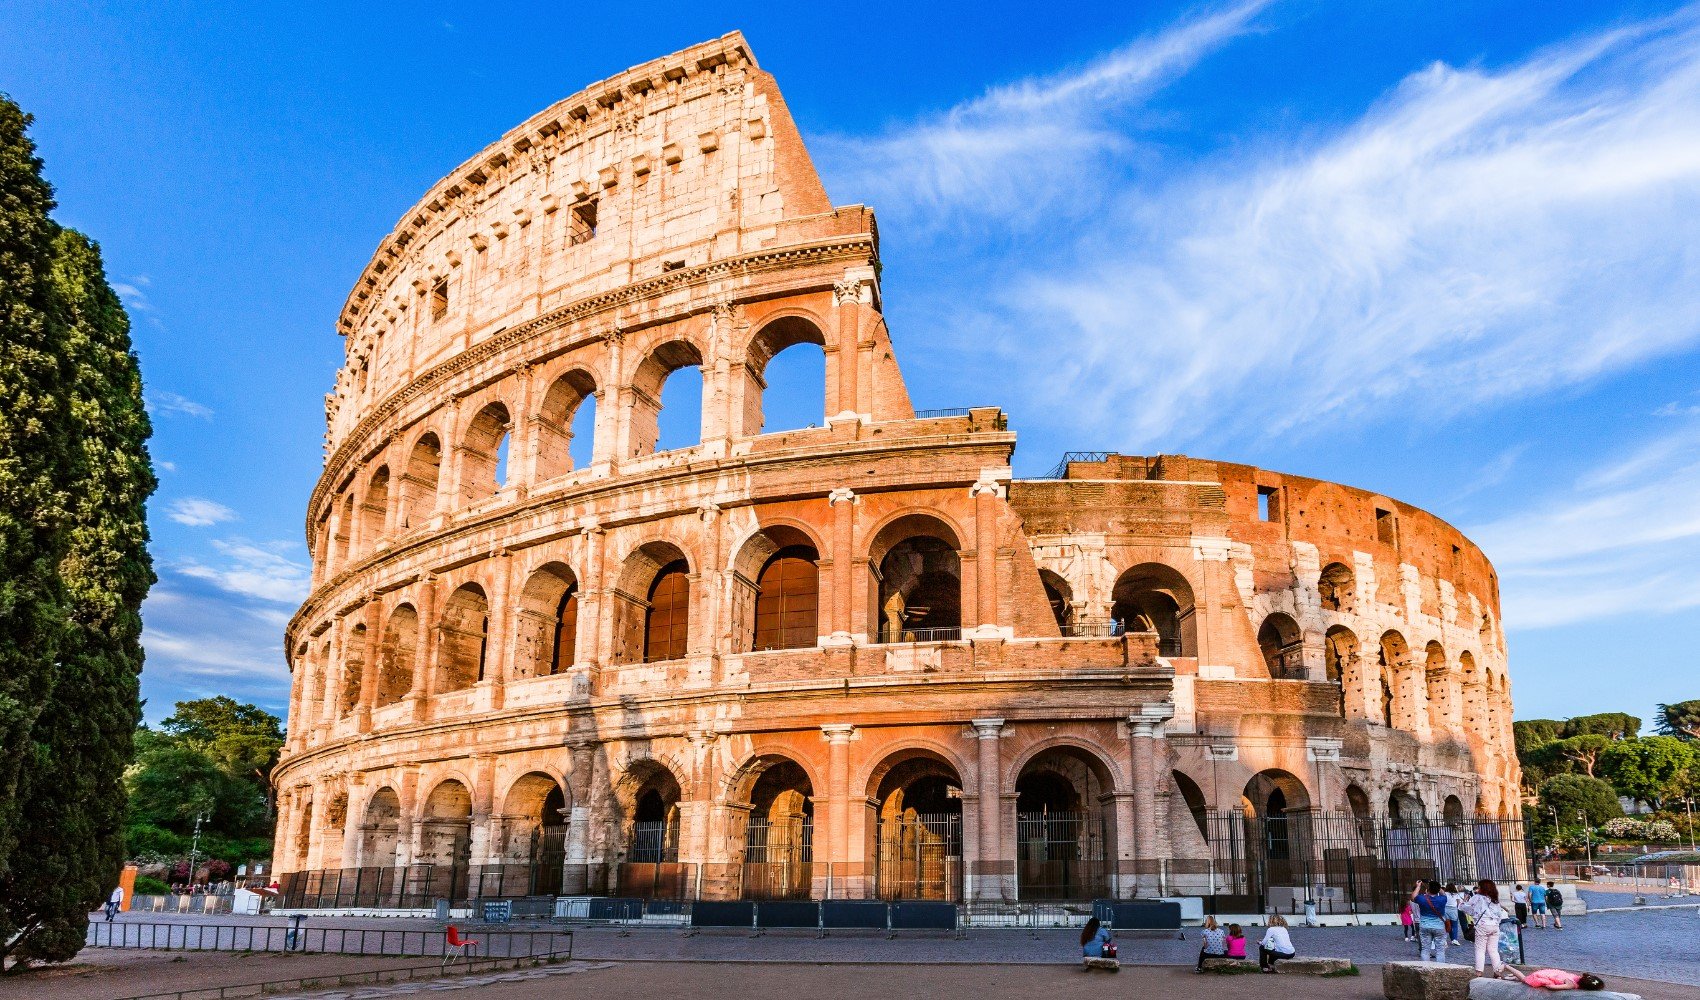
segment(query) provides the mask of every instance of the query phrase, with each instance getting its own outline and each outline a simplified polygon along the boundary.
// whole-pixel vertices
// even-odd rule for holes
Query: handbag
[[[1107,941],[1102,948],[1102,956],[1111,959],[1116,959],[1118,956],[1117,944],[1113,941]]]

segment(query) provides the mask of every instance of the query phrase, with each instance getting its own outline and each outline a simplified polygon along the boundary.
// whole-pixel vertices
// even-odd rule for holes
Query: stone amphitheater
[[[1015,435],[998,406],[915,410],[882,311],[878,228],[871,208],[832,205],[775,83],[734,33],[597,82],[518,126],[429,189],[373,254],[337,321],[347,359],[327,400],[327,460],[307,511],[314,586],[286,631],[293,688],[279,793],[276,869],[334,902],[568,894],[703,898],[823,897],[994,900],[1200,895],[1248,912],[1306,896],[1361,909],[1422,871],[1461,877],[1509,865],[1521,842],[1510,692],[1494,569],[1468,538],[1432,514],[1363,489],[1183,455],[1072,454],[1044,479],[1012,478]],[[697,443],[659,451],[663,386],[701,379]],[[784,429],[765,422],[767,393],[818,398],[817,425]],[[771,360],[813,351],[824,384],[769,386]]]

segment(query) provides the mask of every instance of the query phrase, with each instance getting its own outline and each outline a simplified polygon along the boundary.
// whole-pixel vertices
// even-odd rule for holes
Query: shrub
[[[138,876],[135,882],[134,893],[140,895],[164,895],[169,894],[170,890],[168,885],[160,879],[149,876]]]

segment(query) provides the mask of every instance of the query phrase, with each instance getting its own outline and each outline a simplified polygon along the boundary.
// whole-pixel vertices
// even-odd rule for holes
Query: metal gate
[[[876,849],[878,861],[875,890],[878,898],[960,901],[962,893],[962,818],[959,812],[942,814],[914,814],[898,819],[882,820],[878,826]]]
[[[1018,813],[1016,873],[1018,899],[1094,899],[1111,895],[1105,860],[1107,835],[1102,816],[1095,817],[1083,812]]]
[[[747,826],[741,896],[750,899],[808,898],[811,892],[813,872],[812,843],[812,815],[796,815],[773,821],[765,817],[751,818]]]

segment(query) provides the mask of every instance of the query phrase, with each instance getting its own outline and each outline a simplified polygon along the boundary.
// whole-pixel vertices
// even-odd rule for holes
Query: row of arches
[[[374,551],[382,543],[422,528],[436,515],[483,502],[515,485],[536,486],[600,462],[629,459],[701,443],[708,429],[728,422],[710,419],[709,407],[718,404],[704,392],[705,343],[688,333],[650,347],[625,379],[615,382],[617,398],[609,398],[609,379],[592,365],[571,362],[536,374],[540,394],[515,378],[472,396],[482,404],[450,408],[445,416],[430,420],[362,477],[352,477],[319,515],[315,561],[327,575]],[[742,350],[742,410],[726,427],[735,438],[824,423],[825,338],[820,325],[805,316],[787,315],[760,326]],[[820,392],[791,392],[767,405],[765,391],[770,378],[790,386],[821,385]]]

